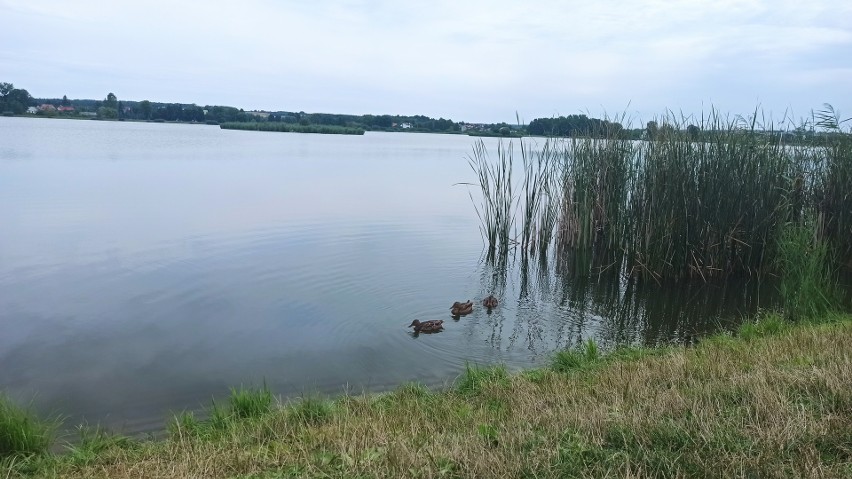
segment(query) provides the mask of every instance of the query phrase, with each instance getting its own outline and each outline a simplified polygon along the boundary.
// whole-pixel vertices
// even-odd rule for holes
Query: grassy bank
[[[95,433],[63,455],[14,455],[3,460],[0,476],[7,477],[458,477],[850,477],[852,466],[852,389],[850,385],[852,316],[831,316],[828,323],[791,326],[776,316],[766,316],[758,323],[744,325],[737,334],[708,338],[691,348],[623,349],[602,357],[592,342],[579,350],[559,353],[550,367],[510,376],[503,368],[469,369],[450,390],[435,392],[410,384],[384,395],[349,396],[330,401],[314,398],[279,406],[268,391],[235,390],[228,405],[216,405],[206,421],[185,414],[171,423],[166,440],[138,442]]]
[[[326,134],[363,135],[365,131],[360,128],[325,125],[304,125],[291,123],[275,122],[262,123],[254,122],[226,122],[219,125],[221,129],[226,129],[260,131],[286,132]]]

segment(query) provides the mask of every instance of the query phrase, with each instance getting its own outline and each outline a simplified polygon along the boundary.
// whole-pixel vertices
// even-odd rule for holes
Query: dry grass
[[[384,396],[343,397],[332,403],[311,400],[278,408],[257,418],[235,419],[217,425],[184,420],[184,427],[172,426],[170,440],[138,443],[117,442],[85,460],[72,454],[24,460],[0,470],[0,477],[113,477],[117,478],[204,477],[348,477],[852,477],[852,338],[852,317],[846,316],[828,324],[790,327],[775,320],[746,327],[740,337],[719,336],[705,340],[696,347],[659,350],[625,350],[600,358],[588,353],[571,367],[535,370],[512,376],[501,369],[469,369],[454,391],[433,392],[412,384]]]

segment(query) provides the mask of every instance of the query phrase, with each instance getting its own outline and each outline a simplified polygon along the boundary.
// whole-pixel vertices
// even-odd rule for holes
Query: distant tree
[[[107,96],[103,103],[103,106],[109,108],[115,109],[117,112],[118,106],[118,101],[116,96],[114,93],[110,92]]]
[[[118,119],[118,112],[117,108],[114,108],[103,106],[97,109],[97,117],[103,119]]]
[[[499,130],[500,135],[505,137],[510,136],[511,132],[510,128],[505,126],[503,128],[502,126]]]
[[[647,122],[646,127],[646,131],[647,139],[653,140],[657,137],[659,128],[657,122],[652,120]]]
[[[694,141],[698,140],[700,132],[700,128],[695,125],[690,124],[687,128],[687,133],[690,140]]]
[[[190,122],[201,122],[205,121],[205,117],[204,112],[202,108],[198,106],[193,104],[188,106],[183,107],[181,112],[179,116],[179,121]]]
[[[675,127],[667,123],[663,123],[665,124],[660,125],[658,129],[656,134],[661,138],[670,137],[675,134]]]
[[[66,107],[71,105],[71,103],[69,99],[68,99],[66,95],[63,95],[61,103],[61,105]]]
[[[147,120],[151,120],[152,107],[151,102],[147,100],[144,100],[139,103],[138,108],[142,119]]]
[[[0,112],[11,112],[15,114],[21,114],[25,112],[28,107],[34,105],[34,100],[26,89],[16,89],[12,83],[0,83]]]

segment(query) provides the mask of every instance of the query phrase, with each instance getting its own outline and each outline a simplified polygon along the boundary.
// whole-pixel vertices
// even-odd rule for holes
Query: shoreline
[[[852,360],[846,348],[852,338],[852,315],[829,314],[822,323],[787,323],[775,314],[765,314],[757,323],[745,323],[736,334],[714,334],[689,347],[622,348],[601,356],[594,341],[577,350],[558,352],[550,366],[509,375],[504,367],[469,367],[449,389],[434,391],[413,383],[384,394],[347,395],[332,399],[313,397],[280,404],[268,389],[233,390],[229,404],[215,404],[204,421],[185,413],[170,423],[164,439],[140,441],[96,431],[84,432],[81,442],[62,454],[19,455],[4,459],[0,471],[7,477],[425,477],[544,477],[617,475],[708,476],[750,475],[765,476],[814,475],[839,478],[851,471],[852,417],[845,413],[852,404],[846,371],[852,370]]]

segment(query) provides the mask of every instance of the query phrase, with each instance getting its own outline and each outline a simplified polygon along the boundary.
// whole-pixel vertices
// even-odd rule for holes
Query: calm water
[[[550,266],[496,273],[481,262],[482,243],[468,188],[453,184],[475,180],[465,160],[475,140],[466,136],[368,133],[364,137],[230,131],[208,126],[0,118],[0,389],[21,402],[32,400],[38,411],[63,413],[72,425],[86,419],[128,434],[161,429],[172,411],[201,408],[233,386],[267,384],[281,396],[386,390],[411,379],[435,386],[453,380],[467,363],[504,363],[513,369],[543,364],[554,351],[593,336],[603,344],[675,342],[735,322],[771,295],[771,288],[739,284],[720,287],[683,287],[638,291],[616,282],[576,282]],[[449,318],[449,306],[454,300],[481,299],[493,291],[502,299],[499,308],[489,315],[482,308],[456,322]],[[444,333],[413,337],[405,327],[414,319],[446,319]],[[496,139],[485,142],[495,151]]]

